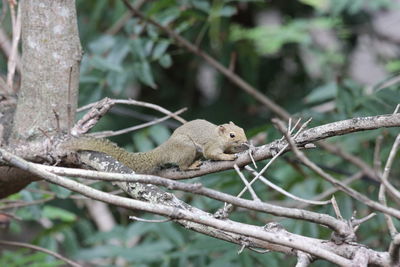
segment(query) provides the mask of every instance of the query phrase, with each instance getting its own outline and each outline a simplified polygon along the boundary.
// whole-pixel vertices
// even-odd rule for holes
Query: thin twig
[[[290,145],[293,151],[298,158],[300,160],[308,167],[323,178],[337,187],[342,191],[346,193],[350,196],[359,201],[372,208],[393,216],[400,219],[400,211],[383,205],[377,202],[372,200],[364,195],[363,195],[351,188],[350,188],[327,173],[306,157],[304,153],[297,148],[293,140],[290,136],[286,135],[286,138]],[[280,129],[282,133],[286,134],[284,127],[280,121],[275,121],[276,125]]]
[[[362,224],[363,223],[367,221],[376,216],[376,213],[372,213],[362,218],[358,219],[352,218],[351,223],[353,227],[355,227]]]
[[[65,262],[66,263],[71,266],[78,267],[83,267],[83,265],[80,265],[80,264],[61,255],[53,251],[37,246],[30,244],[20,242],[10,241],[0,240],[0,244],[8,246],[12,246],[21,247],[27,248],[45,253],[50,255]]]
[[[131,12],[129,11],[127,11],[108,29],[105,32],[105,34],[110,35],[114,35],[120,31],[126,24],[132,16]],[[147,1],[145,0],[136,0],[133,5],[134,5],[135,8],[140,9],[140,7]]]
[[[261,176],[263,171],[265,172],[266,169],[282,154],[286,149],[288,145],[286,145],[277,153],[276,153],[264,167],[249,183],[249,185],[251,185],[257,181]],[[236,196],[239,197],[240,197],[246,192],[247,188],[243,188],[241,192]]]
[[[250,147],[247,151],[248,154],[255,168],[257,168],[257,166],[256,161],[255,161],[253,156],[253,152],[251,148]]]
[[[392,185],[388,182],[388,178],[392,164],[393,164],[395,156],[396,156],[400,143],[400,134],[398,134],[393,145],[386,163],[383,174],[382,173],[381,180],[382,182],[379,189],[379,193],[378,198],[380,203],[383,205],[387,206],[386,196],[385,195],[385,191],[387,190],[391,192],[392,196],[397,197],[400,201],[399,194],[395,193],[399,191],[394,189]],[[390,215],[384,214],[385,220],[389,230],[391,237],[394,237],[398,232],[395,226],[391,217]]]
[[[287,144],[281,148],[277,154],[274,155],[271,159],[255,177],[251,180],[249,184],[251,185],[258,180],[273,162],[284,152],[285,152],[289,145],[290,144]],[[305,128],[308,125],[311,120],[311,118],[305,122],[294,136],[293,138],[296,138]],[[236,196],[240,197],[246,192],[246,188],[245,188]]]
[[[400,104],[397,104],[395,109],[393,113],[394,114],[398,113],[400,109]],[[399,77],[400,77],[400,76],[399,75]]]
[[[264,254],[272,251],[268,250],[262,250],[251,247],[248,247],[246,248],[257,253]]]
[[[72,77],[72,73],[73,67],[71,66],[69,70],[68,90],[67,109],[67,126],[69,138],[71,135],[71,130],[74,119],[72,113],[72,95],[71,87]]]
[[[182,123],[184,123],[187,121],[182,118],[176,115],[175,115],[170,111],[158,105],[141,101],[139,101],[131,99],[127,100],[121,99],[108,99],[112,105],[117,104],[122,104],[140,106],[150,108],[158,111],[167,115],[171,115],[171,117],[178,121]],[[92,103],[82,107],[78,109],[78,112],[90,108],[95,105],[96,105],[97,101],[96,103]]]
[[[234,168],[241,179],[252,196],[253,200],[260,201],[261,201],[247,180],[244,176],[242,172],[241,172],[239,168],[235,163]]]
[[[58,133],[60,133],[61,128],[60,127],[60,117],[57,111],[55,110],[57,109],[52,109],[56,122],[56,128]],[[68,129],[70,129],[69,127]]]
[[[4,54],[6,58],[9,58],[11,54],[12,50],[12,42],[6,32],[0,26],[0,48]],[[18,53],[15,62],[16,60],[16,69],[21,75],[21,65],[20,54]],[[6,93],[8,94],[13,91],[7,87],[6,87],[0,83],[0,89],[2,88],[7,90]]]
[[[0,217],[1,215],[6,216],[10,218],[16,220],[20,221],[24,220],[20,217],[15,215],[15,214],[7,212],[2,212],[4,211],[0,212]]]
[[[337,218],[340,220],[343,220],[343,216],[342,216],[338,205],[334,196],[333,194],[331,200],[332,206],[333,208]]]
[[[162,223],[171,221],[171,218],[161,219],[158,220],[154,219],[145,219],[134,216],[129,216],[129,219],[138,221],[142,222],[155,223]]]
[[[390,173],[391,167],[392,166],[400,146],[400,134],[398,134],[394,142],[385,166],[384,171],[381,178],[381,181],[385,188],[391,195],[391,196],[396,197],[399,201],[400,199],[400,192],[389,183],[388,178]]]
[[[301,251],[297,251],[297,259],[298,259],[295,267],[306,267],[310,265],[311,263],[312,256],[308,254]]]
[[[36,200],[28,202],[19,202],[11,204],[5,205],[0,206],[0,210],[16,208],[24,207],[29,206],[41,204],[52,200],[55,199],[55,196],[50,196],[50,197],[43,199]]]
[[[166,120],[170,118],[174,115],[178,115],[186,111],[187,109],[188,108],[183,108],[173,113],[164,117],[145,123],[138,125],[137,125],[123,129],[116,131],[107,131],[97,132],[89,134],[88,135],[98,138],[102,138],[106,137],[115,136],[131,132],[157,124]]]
[[[309,200],[298,197],[294,195],[280,187],[276,185],[271,182],[266,178],[264,176],[260,176],[259,178],[261,182],[272,188],[282,194],[290,198],[299,202],[308,204],[317,205],[326,205],[331,203],[331,200],[323,201]],[[255,170],[248,166],[245,166],[245,169],[249,171],[255,175],[255,177],[258,173]]]
[[[15,73],[17,56],[18,56],[18,46],[21,35],[21,9],[20,4],[18,4],[17,11],[17,15],[15,15],[15,11],[14,6],[12,6],[10,1],[10,11],[12,20],[12,24],[13,34],[11,51],[10,55],[8,59],[8,63],[7,67],[8,71],[7,78],[7,82],[8,88],[12,91],[8,92],[11,93],[14,91],[14,87],[13,82]]]
[[[7,11],[7,2],[6,0],[2,0],[2,8],[0,18],[0,25],[2,25],[2,23],[5,17],[6,17]]]
[[[373,164],[375,172],[378,174],[381,173],[381,165],[382,165],[380,157],[381,149],[383,140],[383,136],[382,135],[378,135],[375,140],[374,157],[374,164]]]
[[[328,197],[340,190],[336,187],[334,186],[319,194],[312,199],[312,201],[319,201]],[[341,182],[345,185],[349,185],[355,181],[356,181],[363,177],[363,173],[360,171],[346,179]],[[310,204],[304,203],[298,203],[295,205],[284,205],[290,207],[304,208],[308,206]]]

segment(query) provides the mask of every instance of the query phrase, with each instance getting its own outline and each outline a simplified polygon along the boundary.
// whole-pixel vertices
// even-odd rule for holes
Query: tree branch
[[[275,231],[266,231],[264,228],[245,224],[228,220],[221,220],[213,218],[211,215],[206,216],[197,214],[189,208],[181,207],[173,207],[154,203],[150,203],[108,194],[68,179],[53,174],[41,169],[22,159],[9,153],[3,149],[0,149],[1,158],[14,166],[30,172],[41,177],[47,181],[64,187],[91,198],[107,203],[130,209],[145,211],[169,217],[175,220],[186,220],[218,229],[229,232],[243,235],[269,242],[297,249],[340,265],[350,265],[351,261],[319,246],[314,242],[321,243],[318,240],[293,234],[283,230]],[[305,247],[305,242],[311,243]]]
[[[243,199],[211,189],[203,187],[201,183],[192,184],[182,183],[172,180],[160,177],[150,175],[128,174],[101,172],[76,169],[52,167],[30,163],[33,166],[62,176],[81,177],[110,181],[119,181],[123,182],[151,184],[166,186],[169,189],[180,190],[204,196],[251,210],[263,212],[277,216],[304,220],[324,225],[335,231],[341,235],[348,235],[350,230],[346,222],[338,220],[331,216],[300,209],[286,208],[281,207],[262,202]],[[118,164],[117,162],[113,162],[114,166]]]
[[[377,202],[372,200],[340,182],[330,175],[324,171],[314,163],[305,156],[305,154],[298,149],[294,140],[285,132],[283,128],[282,123],[277,120],[275,120],[276,125],[281,129],[281,132],[285,134],[286,138],[290,145],[293,151],[296,155],[305,165],[318,174],[326,180],[331,183],[342,191],[346,193],[350,196],[359,201],[372,208],[387,214],[394,216],[400,220],[400,211],[383,205]]]

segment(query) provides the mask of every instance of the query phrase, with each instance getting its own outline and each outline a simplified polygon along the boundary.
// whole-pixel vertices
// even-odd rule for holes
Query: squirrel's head
[[[243,151],[247,149],[248,147],[248,141],[246,136],[244,130],[236,125],[232,122],[229,122],[229,124],[223,124],[218,126],[218,131],[220,135],[221,137],[222,135],[225,145],[225,152],[230,153],[235,153]]]

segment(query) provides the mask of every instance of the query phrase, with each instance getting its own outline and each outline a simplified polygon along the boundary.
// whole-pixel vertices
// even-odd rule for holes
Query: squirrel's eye
[[[230,137],[233,138],[235,137],[235,134],[234,133],[230,133]]]

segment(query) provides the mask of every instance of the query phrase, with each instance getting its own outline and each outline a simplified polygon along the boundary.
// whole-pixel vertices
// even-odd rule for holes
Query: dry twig
[[[78,267],[84,267],[78,263],[67,258],[53,251],[37,246],[25,243],[19,242],[10,241],[0,240],[0,244],[2,245],[11,246],[22,247],[27,248],[45,253],[50,255],[65,262],[66,263],[71,266]]]
[[[251,193],[253,200],[260,201],[261,201],[258,197],[253,189],[247,180],[244,176],[242,172],[241,172],[239,168],[235,163],[234,168],[243,182],[250,193]]]
[[[120,130],[116,131],[110,131],[96,132],[88,135],[98,138],[101,138],[119,135],[138,130],[144,128],[157,124],[166,120],[182,113],[186,111],[187,109],[188,108],[183,108],[171,114],[155,120],[153,120],[149,122],[138,125],[137,125]]]
[[[13,6],[10,1],[10,10],[12,22],[13,34],[11,49],[10,54],[8,60],[7,71],[8,69],[7,79],[7,83],[8,87],[11,91],[8,93],[13,93],[13,87],[14,89],[13,83],[17,61],[18,53],[18,46],[21,35],[21,10],[20,5],[18,5],[17,10],[17,14],[15,14],[14,4]]]
[[[266,178],[264,176],[260,176],[259,178],[261,182],[277,191],[282,194],[288,197],[301,203],[309,204],[314,205],[326,205],[331,203],[331,201],[329,200],[325,201],[309,200],[298,197],[288,192],[282,188],[276,185],[271,182]],[[245,169],[253,173],[253,175],[257,176],[258,174],[255,170],[248,166],[245,166]]]

